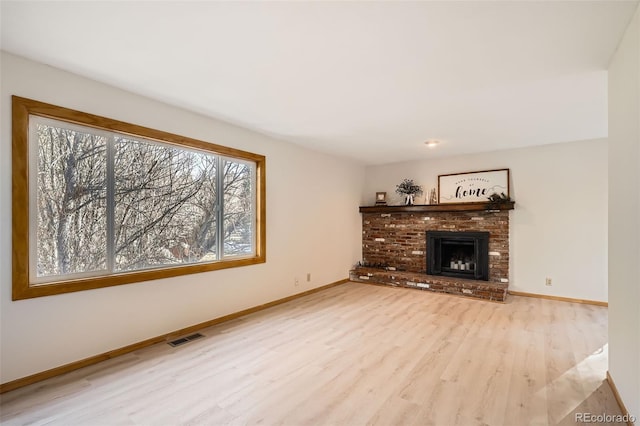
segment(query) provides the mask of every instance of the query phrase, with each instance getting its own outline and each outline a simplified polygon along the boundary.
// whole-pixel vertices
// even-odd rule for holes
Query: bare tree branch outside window
[[[38,143],[37,246],[37,272],[39,276],[59,275],[106,270],[106,138],[70,130],[42,125],[37,126]]]
[[[220,260],[219,247],[223,247],[224,257],[254,254],[254,193],[255,169],[249,162],[227,159],[214,154],[115,134],[109,137],[55,125],[38,124],[37,274],[41,277],[105,271],[111,262],[114,273],[166,266]],[[110,172],[113,176],[112,201],[107,201]],[[223,197],[217,196],[221,186]],[[109,244],[110,228],[113,241]],[[108,214],[111,204],[114,212]]]

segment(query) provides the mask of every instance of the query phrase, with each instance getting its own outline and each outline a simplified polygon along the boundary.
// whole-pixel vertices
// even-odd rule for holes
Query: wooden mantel
[[[467,211],[489,211],[514,210],[514,200],[497,204],[488,202],[472,203],[448,203],[433,205],[412,205],[384,206],[360,206],[359,211],[362,213],[415,213],[438,212]]]

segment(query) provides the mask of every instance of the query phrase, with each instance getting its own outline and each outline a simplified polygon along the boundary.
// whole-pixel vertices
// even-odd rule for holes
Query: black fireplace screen
[[[438,231],[430,231],[426,232],[427,240],[427,275],[439,275],[462,278],[488,281],[488,252],[489,232],[460,232]]]

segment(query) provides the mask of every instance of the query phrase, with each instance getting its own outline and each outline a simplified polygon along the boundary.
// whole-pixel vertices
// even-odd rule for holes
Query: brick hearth
[[[356,266],[350,273],[350,279],[354,281],[375,283],[414,288],[497,301],[504,301],[507,295],[509,272],[509,211],[500,209],[480,210],[474,205],[476,211],[434,211],[438,206],[412,206],[407,208],[393,207],[361,208],[363,224],[362,252],[364,265],[381,265],[381,267],[370,267]],[[426,231],[489,231],[489,281],[483,281],[426,275]],[[510,204],[506,209],[512,209],[514,204]]]

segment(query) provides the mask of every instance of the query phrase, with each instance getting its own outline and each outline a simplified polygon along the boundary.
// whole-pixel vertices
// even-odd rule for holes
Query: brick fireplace
[[[509,210],[513,209],[514,202],[507,202],[498,206],[488,203],[430,205],[420,206],[381,206],[361,207],[363,236],[362,241],[363,260],[350,271],[350,280],[420,289],[504,302],[507,294],[509,274]],[[464,235],[488,235],[488,270],[485,277],[479,279],[465,268],[477,268],[470,255],[464,256],[454,265],[442,267],[450,273],[442,275],[427,275],[427,262],[428,254],[427,232],[440,236],[447,236],[454,232],[460,232]]]

